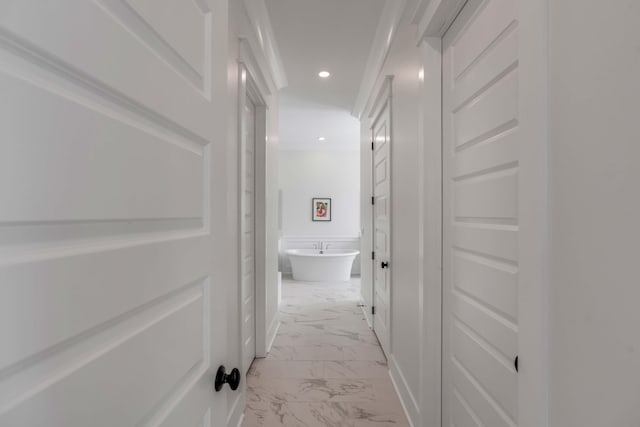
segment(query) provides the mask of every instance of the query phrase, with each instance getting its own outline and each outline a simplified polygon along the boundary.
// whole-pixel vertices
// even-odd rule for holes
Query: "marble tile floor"
[[[247,376],[247,405],[243,427],[273,427],[280,426],[303,427],[405,427],[409,426],[388,374],[386,361],[375,336],[368,326],[358,305],[360,282],[357,277],[346,283],[321,283],[299,282],[284,278],[282,286],[281,325],[268,358],[255,360]]]

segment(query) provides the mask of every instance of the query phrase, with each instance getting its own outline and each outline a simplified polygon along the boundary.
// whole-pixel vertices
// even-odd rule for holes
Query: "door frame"
[[[387,107],[389,111],[388,135],[389,133],[389,153],[388,157],[389,167],[388,225],[389,247],[389,261],[390,266],[389,277],[389,293],[388,310],[387,314],[389,318],[389,337],[388,350],[389,354],[384,353],[389,361],[392,356],[392,335],[391,331],[392,323],[392,310],[393,290],[392,286],[393,266],[393,237],[392,222],[393,194],[392,190],[393,174],[392,152],[393,142],[393,134],[392,89],[393,75],[386,75],[368,115],[369,122],[372,126],[369,128],[372,143],[370,160],[371,170],[371,197],[374,198],[375,182],[374,175],[375,169],[374,165],[375,157],[375,153],[373,144],[374,132],[374,128],[380,117]],[[371,298],[372,312],[375,305],[376,287],[375,281],[376,263],[377,259],[372,259],[371,272],[372,272],[371,289],[372,300]],[[375,237],[375,206],[372,198],[371,211],[371,242],[373,254],[375,249],[374,243]],[[375,334],[375,321],[373,311],[371,314],[371,325]]]
[[[266,203],[266,155],[267,133],[266,125],[268,108],[266,100],[270,94],[266,81],[254,56],[249,42],[244,38],[239,38],[240,46],[238,64],[238,127],[237,131],[238,137],[238,188],[237,199],[239,215],[243,214],[243,201],[242,193],[244,178],[244,147],[247,142],[242,134],[245,124],[244,109],[249,98],[255,107],[254,192],[254,227],[255,243],[254,247],[255,267],[255,291],[254,295],[255,307],[255,357],[265,357],[267,353],[266,288],[266,249],[267,245],[265,213]],[[242,286],[238,286],[238,318],[240,334],[242,329],[243,309],[243,303]],[[238,259],[241,259],[242,249],[242,238],[243,228],[239,223],[237,238]],[[239,350],[240,360],[244,360],[244,344],[239,339]],[[238,265],[238,278],[242,278],[243,270],[241,261]]]
[[[518,209],[520,218],[519,249],[520,253],[518,307],[519,340],[518,344],[521,361],[518,377],[518,427],[548,427],[548,299],[548,161],[547,156],[548,132],[547,19],[547,1],[533,2],[519,1],[518,5],[519,39],[519,84],[518,91],[520,118],[519,193],[528,195],[519,198]],[[430,427],[441,426],[442,385],[440,376],[442,368],[442,262],[443,258],[442,177],[442,38],[465,4],[466,0],[427,2],[423,0],[418,9],[422,14],[413,18],[418,26],[418,40],[424,68],[422,75],[420,132],[423,142],[421,169],[425,171],[421,188],[422,227],[420,251],[424,254],[424,263],[421,267],[421,311],[420,361],[421,367],[421,424]]]

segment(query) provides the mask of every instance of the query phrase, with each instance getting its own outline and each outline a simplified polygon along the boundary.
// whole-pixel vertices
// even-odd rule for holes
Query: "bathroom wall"
[[[306,237],[310,236],[323,237],[349,237],[358,236],[360,231],[360,206],[359,202],[360,192],[360,163],[358,151],[282,150],[279,155],[279,185],[281,190],[282,222],[281,236],[286,237]],[[312,222],[312,201],[314,197],[327,197],[332,199],[332,218],[330,222]]]

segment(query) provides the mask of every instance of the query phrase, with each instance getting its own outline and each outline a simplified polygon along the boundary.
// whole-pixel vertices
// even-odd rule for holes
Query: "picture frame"
[[[312,198],[312,221],[327,222],[331,221],[332,199],[330,198]]]

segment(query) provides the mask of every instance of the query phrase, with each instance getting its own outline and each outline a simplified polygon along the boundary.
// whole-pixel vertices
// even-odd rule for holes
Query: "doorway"
[[[246,65],[240,62],[239,73],[240,88],[238,112],[239,118],[239,181],[240,195],[239,199],[240,225],[239,229],[240,289],[240,302],[241,362],[243,374],[247,373],[254,359],[266,356],[266,331],[263,326],[266,322],[266,291],[265,287],[266,247],[265,201],[266,145],[266,104],[261,90]]]

